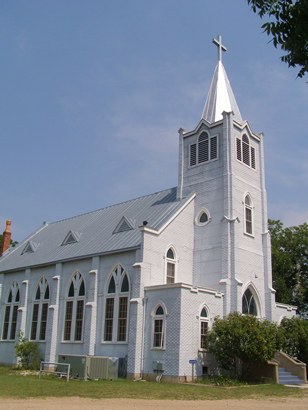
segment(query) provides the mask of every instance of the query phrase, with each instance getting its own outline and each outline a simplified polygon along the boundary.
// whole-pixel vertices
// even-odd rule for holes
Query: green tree
[[[233,375],[237,377],[243,376],[241,368],[243,364],[263,363],[273,358],[276,351],[280,349],[281,345],[281,334],[278,330],[278,326],[275,324],[266,320],[261,321],[257,317],[249,315],[242,315],[238,313],[230,313],[226,319],[215,318],[214,324],[208,336],[208,349],[215,357],[218,363],[221,368],[229,371]]]
[[[272,37],[273,44],[277,49],[278,45],[286,54],[281,57],[282,61],[287,63],[291,67],[299,66],[300,70],[297,76],[303,77],[308,70],[308,0],[247,0],[253,11],[261,17],[268,16],[269,20],[262,25],[265,32]]]
[[[291,319],[284,318],[281,322],[280,328],[283,337],[283,341],[282,350],[291,356],[296,358],[304,362],[308,365],[308,321],[301,318],[296,317]]]
[[[269,220],[269,229],[271,234],[272,250],[272,259],[273,285],[276,290],[276,299],[280,302],[290,304],[294,304],[298,306],[299,312],[303,313],[308,310],[308,223],[297,226],[285,228],[280,220]]]

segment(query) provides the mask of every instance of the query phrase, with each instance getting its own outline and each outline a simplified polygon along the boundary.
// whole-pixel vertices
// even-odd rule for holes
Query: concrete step
[[[301,385],[306,384],[300,378],[294,375],[290,372],[286,371],[284,368],[280,367],[278,369],[279,380],[279,384],[288,385]]]

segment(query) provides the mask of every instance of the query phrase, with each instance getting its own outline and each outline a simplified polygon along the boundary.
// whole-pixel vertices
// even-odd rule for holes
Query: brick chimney
[[[2,256],[5,251],[10,247],[11,239],[11,222],[12,221],[8,220],[6,222],[6,227],[4,233],[3,231],[2,243],[0,247],[0,256]]]

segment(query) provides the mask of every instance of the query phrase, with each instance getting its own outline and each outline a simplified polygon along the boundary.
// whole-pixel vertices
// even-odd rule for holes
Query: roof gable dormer
[[[117,225],[113,232],[113,234],[128,231],[134,229],[134,225],[133,221],[132,221],[124,216],[123,216]]]
[[[22,256],[24,254],[34,253],[37,249],[39,245],[38,243],[32,241],[28,241],[25,246],[22,252]]]
[[[70,230],[66,236],[62,243],[62,245],[66,245],[78,242],[80,238],[81,234],[78,232]]]

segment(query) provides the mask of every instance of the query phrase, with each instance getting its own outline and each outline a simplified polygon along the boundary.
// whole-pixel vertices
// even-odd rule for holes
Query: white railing
[[[53,374],[59,377],[65,377],[67,381],[69,381],[70,373],[70,366],[72,366],[68,363],[47,362],[42,361],[40,365],[39,378],[40,378],[43,373],[48,373]]]

